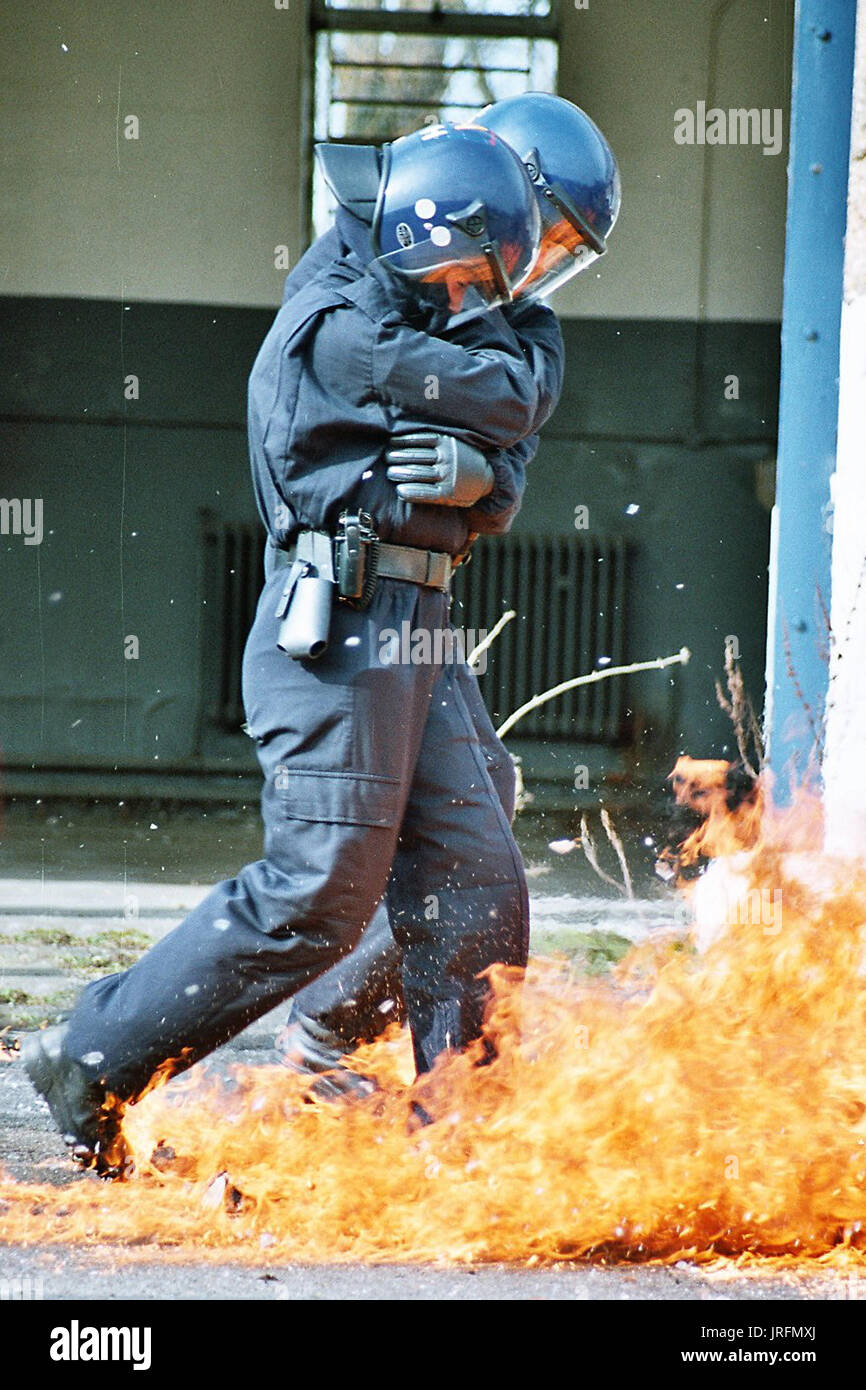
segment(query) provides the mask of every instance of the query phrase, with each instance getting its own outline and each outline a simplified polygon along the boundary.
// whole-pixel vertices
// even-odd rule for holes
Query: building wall
[[[644,0],[601,5],[590,0],[586,9],[564,4],[559,91],[585,108],[603,128],[620,162],[625,193],[622,212],[609,253],[596,271],[577,278],[563,292],[560,309],[569,315],[701,320],[778,321],[781,314],[793,6],[786,0]],[[702,101],[708,107],[781,109],[785,144],[777,155],[764,155],[762,145],[675,143],[676,112]]]
[[[0,81],[4,95],[4,170],[2,212],[3,294],[270,307],[278,299],[282,277],[274,267],[274,246],[287,243],[293,260],[300,253],[303,224],[301,194],[305,149],[304,16],[300,2],[279,10],[272,3],[151,0],[119,5],[109,0],[86,0],[71,7],[66,0],[6,0],[0,20]],[[127,138],[129,116],[139,118],[138,139]]]
[[[841,324],[839,429],[833,492],[833,541],[831,627],[834,635],[829,668],[826,753],[824,768],[827,846],[832,852],[862,859],[866,846],[866,722],[863,718],[863,672],[866,665],[866,607],[863,592],[866,575],[866,479],[864,465],[864,436],[866,432],[866,2],[858,0],[856,54],[849,175],[844,294]]]
[[[47,767],[249,768],[252,748],[239,736],[228,748],[203,740],[201,724],[199,511],[208,506],[234,521],[254,518],[243,429],[246,375],[278,301],[284,272],[274,266],[274,248],[285,244],[293,261],[302,246],[306,89],[302,6],[106,4],[28,6],[9,0],[0,37],[0,71],[11,133],[0,211],[4,265],[0,306],[0,497],[43,498],[45,536],[40,547],[0,534],[0,745],[8,769],[34,769],[35,786]],[[668,654],[687,643],[696,657],[683,672],[641,677],[631,688],[636,717],[648,724],[657,766],[680,746],[698,754],[721,750],[729,734],[711,690],[726,634],[738,635],[751,689],[760,690],[764,637],[768,462],[774,449],[785,154],[767,158],[759,148],[682,147],[673,143],[674,112],[699,100],[783,108],[787,136],[789,19],[778,0],[695,5],[692,0],[621,0],[617,6],[564,7],[561,86],[608,130],[623,169],[626,202],[607,258],[560,297],[569,364],[562,403],[545,432],[518,527],[568,530],[577,505],[589,506],[591,527],[631,535],[636,554],[629,645],[634,659]],[[140,118],[139,140],[123,137],[128,115]],[[139,399],[125,399],[124,380],[138,377]],[[124,641],[138,638],[139,659],[125,660]],[[738,377],[739,399],[726,400],[725,381]]]

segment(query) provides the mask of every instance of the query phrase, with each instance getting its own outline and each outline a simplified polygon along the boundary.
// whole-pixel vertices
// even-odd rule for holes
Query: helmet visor
[[[450,312],[449,327],[513,300],[517,279],[524,273],[526,257],[506,246],[502,251],[495,242],[484,239],[469,239],[458,232],[452,235],[449,228],[435,228],[440,236],[407,245],[379,257],[378,261],[391,272],[416,285],[420,296],[439,299]]]
[[[588,227],[579,223],[579,219],[569,215],[548,195],[539,199],[542,216],[542,236],[538,254],[532,266],[515,291],[515,298],[542,298],[551,294],[574,276],[598,259],[600,254],[599,241]]]

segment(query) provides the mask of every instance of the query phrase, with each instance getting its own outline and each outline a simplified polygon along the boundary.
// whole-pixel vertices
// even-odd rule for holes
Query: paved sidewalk
[[[0,878],[0,1027],[34,1027],[68,1010],[85,981],[127,967],[160,936],[171,930],[210,891],[210,884],[151,883],[53,878]],[[563,952],[589,969],[598,971],[623,954],[629,941],[641,941],[649,932],[674,923],[676,911],[671,903],[638,899],[631,902],[531,892],[532,920],[531,946],[536,955]],[[272,1025],[270,1015],[252,1027],[258,1043]]]
[[[174,927],[208,892],[211,884],[126,882],[97,879],[87,880],[0,878],[0,1027],[29,1028],[53,1019],[69,1007],[86,980],[127,967],[154,941]],[[579,967],[597,971],[622,955],[629,943],[644,939],[650,931],[673,924],[677,916],[673,903],[640,899],[632,901],[531,892],[532,925],[531,948],[537,954],[567,953]],[[258,1044],[272,1025],[270,1015],[250,1030]]]

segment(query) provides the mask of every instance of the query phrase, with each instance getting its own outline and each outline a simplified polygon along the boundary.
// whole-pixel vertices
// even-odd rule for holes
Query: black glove
[[[393,435],[385,456],[388,465],[387,476],[396,485],[399,496],[406,501],[429,504],[469,507],[491,492],[494,486],[494,474],[481,451],[449,434],[431,433]]]

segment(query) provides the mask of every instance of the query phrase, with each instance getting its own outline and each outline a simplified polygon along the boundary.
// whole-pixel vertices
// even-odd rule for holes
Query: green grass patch
[[[14,933],[0,933],[0,944],[41,945],[52,945],[64,948],[102,948],[108,950],[116,949],[141,952],[152,944],[153,938],[144,932],[130,928],[110,929],[84,934],[77,934],[62,928],[40,927]]]
[[[534,954],[564,956],[579,973],[591,976],[604,975],[626,955],[633,945],[629,940],[615,932],[594,929],[586,932],[572,932],[561,930],[539,933],[533,937],[532,950]]]

